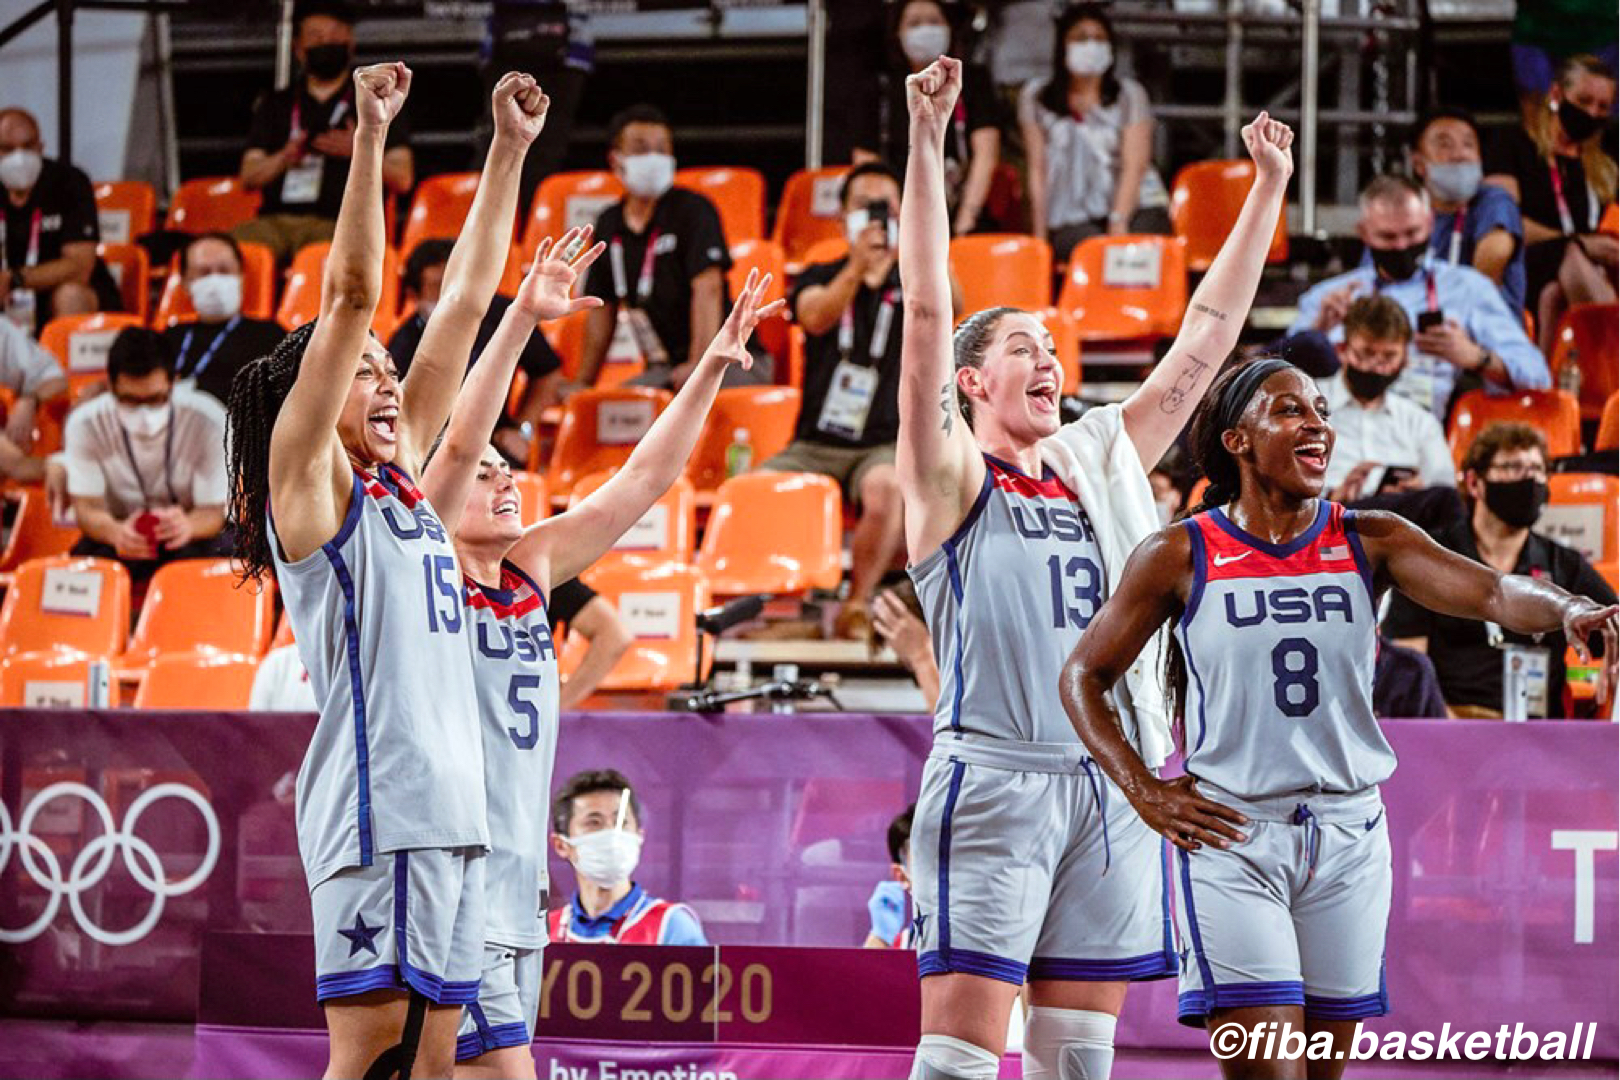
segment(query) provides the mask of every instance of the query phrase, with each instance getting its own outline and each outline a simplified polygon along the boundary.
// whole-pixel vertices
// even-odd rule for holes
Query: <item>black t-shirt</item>
[[[86,174],[77,168],[47,158],[26,202],[19,207],[8,197],[0,198],[4,206],[3,265],[12,269],[61,259],[65,244],[77,242],[99,243],[99,224],[92,186]],[[37,247],[30,258],[36,214],[39,228]]]
[[[964,67],[962,88],[953,120],[945,139],[944,153],[948,169],[953,164],[961,167],[955,178],[958,185],[965,177],[967,164],[971,157],[971,135],[985,128],[999,129],[1001,118],[998,100],[988,71],[978,64]],[[909,151],[909,114],[906,105],[904,75],[887,69],[876,76],[872,99],[876,107],[876,114],[867,118],[868,129],[857,137],[857,145],[876,153],[895,169],[903,173]]]
[[[871,289],[863,280],[849,310],[852,334],[848,360],[864,367],[876,367],[879,375],[864,428],[858,439],[817,426],[843,355],[840,343],[842,319],[822,335],[806,335],[804,379],[801,406],[795,433],[795,439],[837,447],[871,447],[895,442],[898,432],[898,404],[903,304],[901,300],[899,272],[895,266],[881,289]],[[834,279],[847,263],[847,258],[806,267],[797,280],[789,304],[795,312],[801,295],[808,287],[826,285]],[[889,329],[879,357],[874,359],[871,354],[880,313],[886,304],[890,306]]]
[[[1484,623],[1434,613],[1396,592],[1384,625],[1385,635],[1394,639],[1424,637],[1447,704],[1502,709],[1502,652],[1488,643]],[[1545,579],[1568,591],[1606,605],[1617,602],[1613,590],[1577,551],[1531,532],[1513,572]],[[1550,657],[1548,693],[1549,713],[1561,715],[1566,683],[1565,655],[1567,642],[1561,631],[1544,634],[1539,643],[1530,637],[1503,629],[1505,643],[1549,649]],[[1437,533],[1435,538],[1442,545],[1475,561],[1481,561],[1470,522],[1463,521]]]
[[[407,374],[424,332],[426,321],[419,313],[401,323],[387,343],[388,351],[394,360],[401,378]],[[560,368],[560,360],[542,333],[537,328],[530,336],[518,358],[518,366],[533,380],[541,378]],[[468,362],[469,371],[492,338],[512,300],[496,294],[479,326]]]
[[[1489,147],[1484,164],[1484,174],[1506,174],[1517,178],[1520,190],[1519,206],[1522,216],[1555,231],[1563,231],[1548,159],[1540,154],[1530,136],[1519,125],[1501,132]],[[1563,194],[1569,209],[1575,233],[1595,232],[1602,206],[1595,206],[1581,159],[1553,155],[1561,181]]]
[[[307,143],[312,144],[314,137],[329,130],[355,126],[356,122],[352,81],[330,99],[322,103],[310,95],[301,79],[296,85],[264,94],[255,108],[246,146],[273,154],[281,150],[290,139],[296,102],[300,130],[305,133]],[[304,214],[336,219],[351,162],[347,158],[319,155],[310,144],[305,154],[323,158],[318,195],[312,202],[285,203],[282,197],[286,173],[263,188],[260,215],[281,213]],[[405,114],[401,113],[391,121],[385,139],[385,150],[409,144],[409,126]]]
[[[555,586],[552,590],[546,608],[551,628],[554,634],[559,633],[562,627],[572,623],[580,611],[599,595],[579,579],[575,578]]]
[[[228,402],[232,382],[237,372],[253,360],[269,354],[285,335],[286,331],[276,322],[240,316],[222,323],[195,322],[178,324],[163,331],[163,336],[175,350],[177,378],[194,378],[197,389],[213,396],[223,404]]]
[[[658,199],[645,233],[633,233],[625,223],[623,201],[607,208],[596,221],[595,238],[610,247],[590,268],[584,292],[602,299],[610,308],[621,302],[644,309],[672,365],[687,361],[691,342],[691,303],[693,278],[715,266],[722,271],[722,306],[728,309],[730,298],[723,274],[732,264],[718,214],[712,203],[703,195],[673,187]],[[645,299],[641,295],[640,278],[650,238],[656,236],[650,285]],[[612,267],[619,260],[623,269],[623,297]],[[615,257],[615,245],[622,247],[622,261]]]

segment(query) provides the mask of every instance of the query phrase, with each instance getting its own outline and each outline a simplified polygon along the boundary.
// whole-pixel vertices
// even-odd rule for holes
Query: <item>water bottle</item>
[[[725,452],[725,471],[727,479],[746,473],[751,467],[753,453],[748,428],[738,428],[734,430],[733,440]]]
[[[1557,388],[1579,398],[1582,381],[1578,358],[1575,350],[1571,349],[1558,373],[1557,382]]]
[[[11,290],[6,302],[6,317],[32,337],[36,324],[36,298],[32,290],[24,288],[16,288]]]

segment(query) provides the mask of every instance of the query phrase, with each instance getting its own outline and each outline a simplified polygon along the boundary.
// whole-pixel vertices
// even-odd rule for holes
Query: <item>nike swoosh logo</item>
[[[1228,556],[1215,555],[1213,560],[1216,567],[1220,567],[1232,562],[1238,561],[1247,557],[1253,553],[1252,551],[1245,551],[1239,554]]]

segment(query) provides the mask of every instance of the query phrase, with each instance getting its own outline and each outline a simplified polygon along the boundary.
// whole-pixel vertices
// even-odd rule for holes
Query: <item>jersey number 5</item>
[[[538,689],[541,681],[539,676],[519,674],[512,676],[509,686],[508,703],[517,715],[527,721],[527,729],[520,733],[519,728],[514,726],[507,729],[510,738],[519,750],[533,749],[537,745],[539,734],[539,710],[534,704],[521,696],[521,691]]]

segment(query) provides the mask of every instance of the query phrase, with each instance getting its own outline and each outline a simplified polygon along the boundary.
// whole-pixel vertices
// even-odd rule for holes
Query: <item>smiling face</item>
[[[1237,426],[1223,433],[1222,444],[1253,475],[1270,487],[1304,499],[1321,494],[1335,439],[1326,403],[1312,379],[1299,371],[1280,371],[1267,378],[1246,408]]]
[[[392,359],[376,337],[368,337],[366,348],[357,364],[354,377],[338,421],[338,433],[347,453],[361,464],[372,465],[393,461],[397,452],[400,378]]]
[[[509,548],[523,536],[521,496],[513,481],[510,467],[491,445],[482,454],[456,530],[456,542],[472,546],[490,545]]]
[[[1024,312],[1011,312],[998,318],[979,367],[964,367],[957,370],[957,386],[973,405],[975,429],[983,436],[993,438],[1000,433],[1018,445],[1030,445],[1056,432],[1060,424],[1058,400],[1063,378],[1051,334],[1037,318]]]

